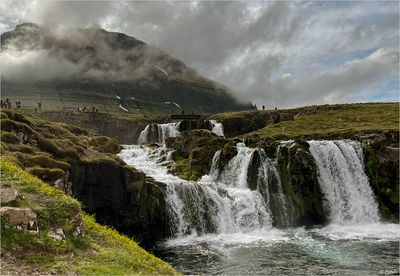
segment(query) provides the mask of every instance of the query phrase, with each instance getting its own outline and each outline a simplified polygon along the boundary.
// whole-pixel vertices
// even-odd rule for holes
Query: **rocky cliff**
[[[99,222],[112,226],[126,234],[133,235],[139,240],[144,242],[168,236],[164,196],[164,184],[159,183],[128,166],[114,154],[120,151],[120,147],[115,139],[102,136],[97,136],[83,129],[74,126],[39,120],[11,111],[2,111],[2,120],[1,147],[2,155],[48,183],[63,190],[67,194],[75,197],[83,204],[85,211],[96,216]]]

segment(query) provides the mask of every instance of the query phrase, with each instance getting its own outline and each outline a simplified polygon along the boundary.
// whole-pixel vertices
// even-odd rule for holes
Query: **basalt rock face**
[[[209,118],[214,119],[223,124],[224,128],[224,133],[226,137],[232,137],[247,133],[263,128],[268,125],[277,123],[282,121],[293,120],[294,118],[294,114],[289,112],[263,111],[247,111],[249,112],[228,113],[228,115],[224,114],[217,114]]]
[[[176,162],[175,166],[171,168],[171,172],[175,173],[185,179],[196,180],[208,173],[211,167],[212,160],[216,151],[217,151],[226,143],[225,139],[212,133],[211,131],[203,129],[192,130],[183,132],[181,136],[168,138],[166,141],[166,146],[175,150],[173,157]]]
[[[97,220],[102,224],[111,225],[125,234],[132,235],[137,239],[145,243],[160,239],[168,235],[166,210],[164,197],[165,185],[145,176],[145,174],[127,166],[100,161],[96,162],[72,163],[70,181],[75,184],[72,187],[73,195],[85,206],[85,210],[89,213],[95,214]]]
[[[362,136],[360,139],[363,143],[364,151],[364,158],[365,170],[369,178],[371,186],[373,190],[379,205],[380,212],[384,219],[391,221],[398,222],[399,218],[399,156],[400,152],[399,147],[399,132],[389,132],[385,133]]]
[[[290,197],[294,207],[292,217],[293,215],[294,226],[298,226],[303,225],[308,226],[327,222],[327,217],[323,207],[323,195],[320,188],[317,177],[317,167],[313,158],[308,149],[308,144],[303,142],[298,143],[294,142],[290,142],[288,143],[282,144],[278,153],[278,159],[281,177],[283,192]]]

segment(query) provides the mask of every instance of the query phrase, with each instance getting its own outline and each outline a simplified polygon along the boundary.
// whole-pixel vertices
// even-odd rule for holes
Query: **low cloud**
[[[23,51],[9,50],[1,53],[2,71],[2,76],[3,80],[19,82],[30,81],[42,81],[72,77],[79,73],[83,69],[78,65],[70,62],[62,58],[50,56],[48,50],[37,50]]]

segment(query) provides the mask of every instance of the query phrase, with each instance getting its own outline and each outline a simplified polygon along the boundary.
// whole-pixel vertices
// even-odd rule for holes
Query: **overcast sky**
[[[24,22],[32,22],[59,27],[96,27],[125,33],[163,50],[184,62],[205,76],[229,86],[236,95],[268,108],[279,107],[292,107],[313,104],[375,101],[399,101],[399,1],[362,2],[348,1],[335,2],[331,1],[302,2],[296,1],[283,2],[261,1],[242,2],[238,1],[158,2],[53,1],[17,0],[0,0],[0,32],[13,29],[15,25]]]

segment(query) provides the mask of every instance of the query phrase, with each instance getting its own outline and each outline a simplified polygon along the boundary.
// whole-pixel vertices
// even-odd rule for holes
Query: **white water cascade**
[[[156,143],[161,144],[161,145],[165,144],[165,140],[170,137],[176,137],[180,135],[179,127],[180,123],[181,122],[173,122],[175,123],[155,124],[151,124],[146,126],[144,130],[140,133],[138,141],[139,144]]]
[[[211,131],[217,135],[219,136],[223,136],[224,138],[224,130],[223,125],[222,123],[218,123],[216,120],[209,120],[210,123],[212,128]]]
[[[120,155],[125,162],[144,172],[149,176],[167,185],[166,198],[169,216],[171,232],[174,236],[182,236],[186,234],[227,233],[245,232],[259,229],[270,228],[272,224],[271,212],[264,198],[259,191],[249,189],[247,185],[247,170],[254,149],[250,149],[242,145],[238,145],[238,153],[221,173],[227,177],[222,181],[217,181],[218,175],[218,162],[220,151],[216,152],[210,174],[197,182],[186,181],[167,172],[167,168],[158,163],[152,156],[150,149],[137,146],[125,146]]]
[[[362,145],[358,142],[348,140],[326,141],[313,141],[308,142],[310,146],[310,151],[314,158],[317,164],[319,172],[318,179],[322,190],[327,201],[327,206],[329,210],[331,222],[335,224],[359,224],[374,223],[379,222],[378,207],[369,184],[368,178],[364,172]]]

